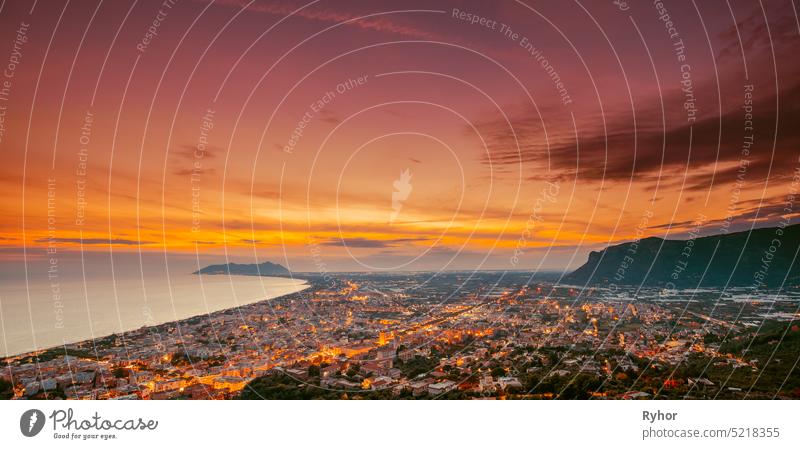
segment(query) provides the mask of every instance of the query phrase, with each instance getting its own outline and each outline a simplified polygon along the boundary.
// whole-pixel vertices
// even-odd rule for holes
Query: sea
[[[0,358],[63,345],[183,319],[249,304],[301,291],[309,286],[304,280],[270,277],[215,275],[194,275],[187,264],[168,270],[153,263],[144,268],[119,263],[113,270],[107,265],[101,268],[96,264],[76,270],[73,262],[67,270],[63,262],[53,277],[46,264],[29,264],[26,282],[25,270],[17,266],[12,274],[7,271],[0,274]]]

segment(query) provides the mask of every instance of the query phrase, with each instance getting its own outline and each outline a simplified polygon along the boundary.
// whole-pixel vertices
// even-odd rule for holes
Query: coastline
[[[227,307],[216,308],[203,313],[193,313],[189,315],[173,319],[155,320],[136,326],[112,332],[104,332],[93,337],[64,340],[62,344],[49,344],[37,349],[27,350],[5,354],[0,354],[0,361],[6,361],[35,356],[59,348],[66,350],[68,346],[75,346],[92,345],[97,342],[112,337],[124,337],[128,334],[140,332],[144,330],[157,329],[163,326],[176,325],[205,316],[211,318],[217,315],[226,313],[234,309],[251,306],[276,299],[299,293],[308,289],[312,286],[306,279],[266,276],[226,275],[226,277],[249,278],[254,278],[259,280],[270,279],[295,282],[301,282],[294,291],[282,292],[273,296],[267,295],[267,297],[259,296],[253,299],[248,299]],[[191,274],[187,276],[209,276],[222,278],[222,275],[211,274],[199,275]],[[174,309],[174,304],[169,305]]]

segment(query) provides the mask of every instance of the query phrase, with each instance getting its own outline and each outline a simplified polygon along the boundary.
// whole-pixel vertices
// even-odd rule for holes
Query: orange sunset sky
[[[628,2],[625,10],[610,1],[402,1],[68,1],[43,2],[5,1],[0,11],[1,119],[0,259],[5,266],[56,254],[162,253],[247,262],[271,260],[297,271],[331,270],[560,269],[582,265],[589,251],[643,236],[684,237],[698,226],[704,235],[766,226],[797,215],[789,200],[800,153],[799,31],[791,1],[674,1],[661,10],[652,2]]]

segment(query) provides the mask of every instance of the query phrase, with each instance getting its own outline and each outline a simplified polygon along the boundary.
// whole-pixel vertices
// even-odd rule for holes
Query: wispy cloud
[[[216,168],[202,168],[200,169],[177,169],[172,172],[175,176],[212,175],[216,173]]]
[[[294,16],[310,20],[323,22],[340,23],[362,29],[423,39],[436,39],[436,34],[408,25],[403,25],[382,16],[374,16],[362,19],[352,20],[366,14],[357,14],[341,11],[335,11],[325,8],[320,8],[315,4],[295,12],[301,5],[284,2],[268,1],[270,2],[256,1],[246,9],[249,11],[284,16],[288,15],[294,12]],[[217,4],[240,8],[250,3],[245,0],[219,0]]]
[[[109,244],[120,245],[138,245],[151,244],[156,243],[151,241],[140,241],[125,239],[112,239],[90,238],[86,239],[74,238],[41,238],[34,241],[37,243],[46,243],[50,242],[59,243],[69,243],[89,245],[105,245]]]
[[[330,239],[320,243],[325,246],[335,246],[359,248],[387,248],[396,247],[418,242],[428,241],[430,239],[424,238],[408,238],[386,239],[374,239],[362,238]]]
[[[189,160],[194,160],[201,156],[204,159],[208,159],[215,158],[217,155],[226,152],[223,148],[211,145],[206,145],[203,149],[202,153],[198,152],[198,147],[190,144],[185,144],[172,150],[171,155],[183,158]]]

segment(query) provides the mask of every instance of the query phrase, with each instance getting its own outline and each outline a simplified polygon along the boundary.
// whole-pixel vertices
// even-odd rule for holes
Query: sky
[[[22,265],[84,259],[101,266],[112,254],[125,258],[122,268],[160,258],[191,263],[274,261],[295,271],[486,270],[565,270],[583,264],[589,251],[642,237],[687,238],[771,226],[797,216],[795,171],[800,170],[800,22],[790,0],[629,2],[595,1],[189,1],[4,1],[0,7],[0,149],[4,157],[0,169],[0,270],[18,277]]]

